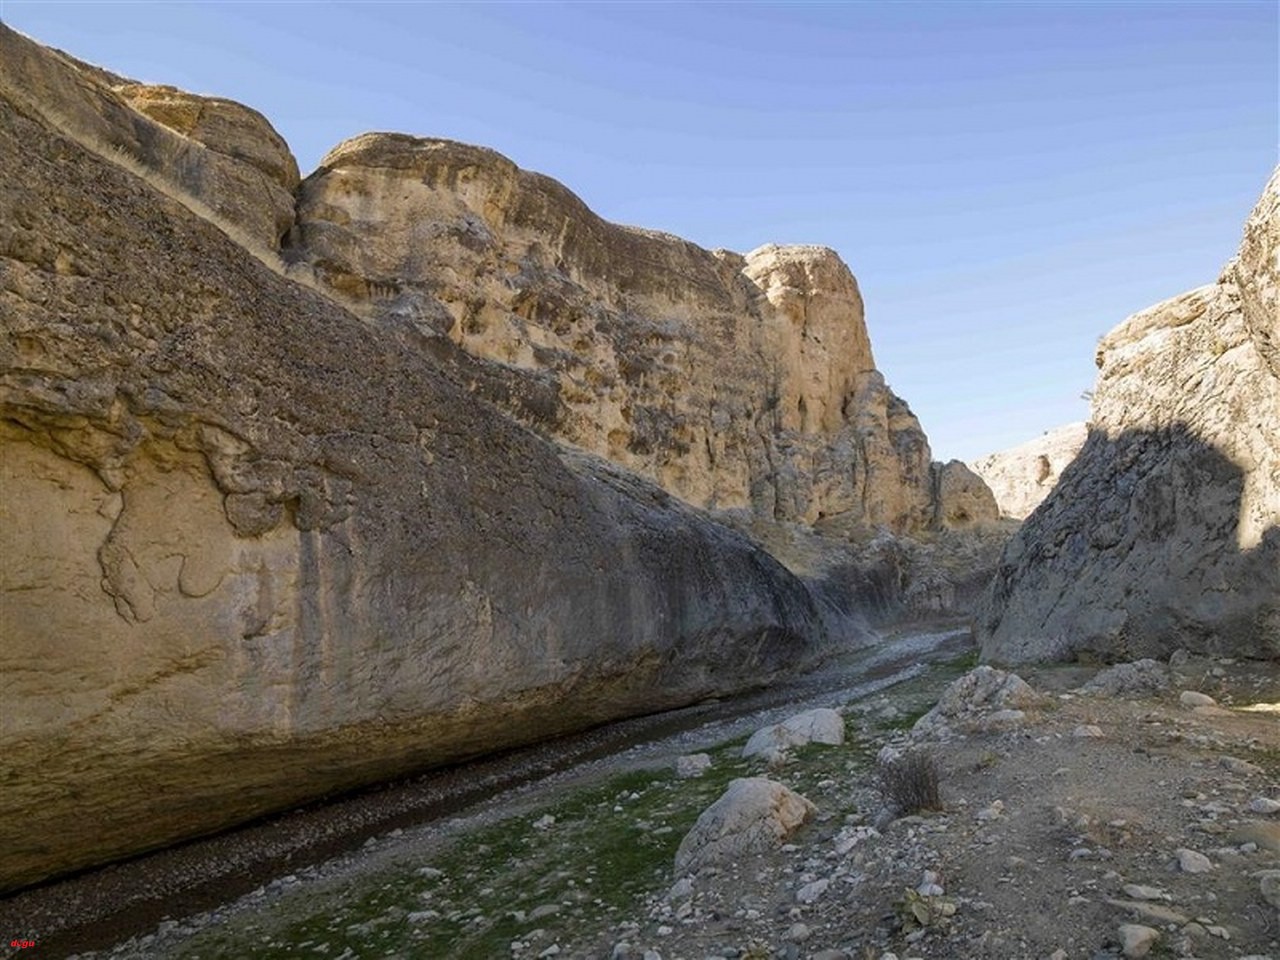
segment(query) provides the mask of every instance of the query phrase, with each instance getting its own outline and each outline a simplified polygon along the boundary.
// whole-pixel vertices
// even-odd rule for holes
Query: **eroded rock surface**
[[[882,527],[901,533],[974,518],[975,482],[961,483],[950,465],[942,489],[957,496],[939,511],[927,439],[906,403],[892,393],[875,367],[856,281],[834,252],[825,248],[764,246],[746,255],[705,250],[673,236],[606,223],[555,180],[525,171],[489,149],[395,134],[367,134],[337,146],[300,188],[298,225],[286,255],[311,267],[319,279],[385,321],[412,322],[425,333],[451,339],[501,377],[520,384],[535,376],[552,388],[547,403],[526,420],[643,475],[691,504],[779,521],[820,522],[842,534]]]
[[[20,95],[0,86],[0,627],[0,848],[0,890],[159,845],[372,780],[753,684],[811,661],[842,623],[846,641],[864,636],[854,617],[828,610],[759,547],[648,483],[586,454],[568,454],[516,424],[485,399],[489,388],[446,340],[425,351],[412,325],[371,326],[326,298],[282,278],[185,206],[63,134],[29,98],[85,105],[84,120],[104,135],[125,128],[146,143],[180,143],[88,75],[4,30],[3,72],[33,79]],[[234,162],[191,140],[183,153],[228,171]]]
[[[65,134],[155,176],[157,184],[179,190],[203,204],[249,244],[273,252],[293,222],[298,168],[286,143],[260,113],[230,100],[193,95],[173,88],[137,84],[43,47],[0,23],[0,91]]]
[[[734,779],[721,797],[701,814],[678,848],[675,858],[676,873],[693,873],[706,867],[732,862],[745,855],[776,848],[816,813],[816,806],[800,794],[773,780],[757,777]]]
[[[1275,264],[1280,252],[1280,172],[1276,172],[1249,220],[1241,252],[1216,281],[1136,314],[1105,337],[1097,349],[1098,375],[1088,440],[1047,499],[1009,543],[976,622],[985,657],[1009,661],[1068,658],[1084,653],[1110,661],[1167,656],[1177,649],[1261,657],[1280,657],[1280,379],[1274,361],[1274,331],[1279,308]]]
[[[1021,520],[1030,515],[1052,491],[1064,469],[1073,461],[1086,441],[1088,430],[1087,424],[1080,422],[1065,425],[1048,431],[1032,440],[974,461],[970,466],[986,483],[998,504],[1001,515]]]

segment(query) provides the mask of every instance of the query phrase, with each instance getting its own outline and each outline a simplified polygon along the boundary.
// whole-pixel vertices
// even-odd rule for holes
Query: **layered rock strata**
[[[1275,173],[1250,217],[1241,251],[1214,282],[1133,315],[1101,341],[1097,354],[1099,372],[1087,441],[1045,501],[1008,545],[977,622],[985,657],[1011,661],[1091,656],[1112,660],[1165,656],[1177,648],[1236,656],[1280,657],[1280,373],[1275,362],[1275,326],[1280,310],[1276,279],[1280,245],[1280,172]]]
[[[984,457],[970,464],[971,469],[980,476],[992,493],[1003,516],[1021,520],[1029,516],[1052,491],[1064,469],[1073,461],[1086,441],[1089,426],[1081,421],[1060,426],[1024,443]]]
[[[481,148],[396,134],[368,134],[338,145],[299,189],[298,220],[285,256],[311,266],[320,280],[382,320],[411,321],[428,333],[448,338],[514,384],[536,379],[551,390],[534,424],[654,480],[684,501],[715,510],[743,511],[768,520],[820,523],[840,534],[882,528],[901,533],[924,530],[940,522],[972,522],[974,484],[934,483],[927,440],[909,406],[888,389],[874,362],[856,281],[834,252],[824,248],[764,246],[746,255],[706,250],[672,236],[606,223],[561,185]],[[940,505],[936,493],[954,489],[967,504]]]
[[[116,162],[109,147],[119,129],[167,151],[181,135],[146,118],[88,74],[2,29],[4,76],[33,80],[19,90],[0,83],[0,783],[0,890],[124,855],[405,771],[753,685],[811,662],[827,644],[866,639],[856,617],[828,608],[759,547],[647,482],[586,454],[565,453],[498,411],[496,403],[537,407],[538,396],[483,377],[449,341],[425,337],[410,322],[374,326],[268,268],[204,219]],[[178,152],[209,171],[266,173],[247,154],[238,160],[183,138]],[[73,138],[61,130],[72,109],[84,109]],[[99,131],[98,152],[83,145],[83,128]],[[196,117],[191,132],[218,127]]]

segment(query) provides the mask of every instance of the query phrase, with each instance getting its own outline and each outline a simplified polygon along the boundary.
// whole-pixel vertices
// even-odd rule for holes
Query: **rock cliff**
[[[542,395],[488,375],[446,339],[426,336],[407,318],[374,325],[270,268],[226,234],[229,219],[266,245],[280,224],[270,200],[287,161],[235,143],[249,113],[196,106],[169,91],[112,90],[94,75],[0,27],[0,770],[0,890],[221,827],[327,793],[441,762],[754,685],[811,662],[829,645],[867,639],[858,618],[824,606],[759,546],[645,481],[587,454],[565,452],[499,411],[498,404],[536,412]],[[151,175],[151,164],[176,163],[219,227]],[[258,189],[265,205],[236,206],[238,189]],[[785,272],[785,254],[759,257]]]
[[[1117,660],[1166,655],[1177,648],[1241,656],[1280,657],[1280,371],[1275,363],[1276,325],[1280,310],[1276,277],[1280,246],[1280,171],[1275,173],[1250,217],[1240,252],[1215,281],[1132,316],[1103,339],[1096,354],[1099,371],[1087,441],[1046,500],[1010,542],[982,604],[977,625],[986,658],[1011,661],[1089,656]]]
[[[338,145],[300,187],[297,222],[284,254],[379,320],[409,320],[431,335],[447,337],[475,357],[498,379],[550,388],[531,423],[656,481],[682,500],[714,510],[746,511],[758,518],[814,524],[845,534],[882,528],[901,533],[978,519],[970,505],[940,506],[938,491],[973,494],[973,485],[935,484],[927,439],[908,406],[888,389],[874,362],[856,281],[835,253],[825,248],[764,246],[746,255],[706,250],[672,236],[606,223],[561,185],[482,148],[397,134],[368,134]]]
[[[981,477],[993,494],[1003,516],[1020,520],[1029,516],[1052,491],[1064,469],[1073,461],[1087,440],[1088,424],[1077,422],[1058,427],[1022,444],[984,457],[970,464],[971,469]]]

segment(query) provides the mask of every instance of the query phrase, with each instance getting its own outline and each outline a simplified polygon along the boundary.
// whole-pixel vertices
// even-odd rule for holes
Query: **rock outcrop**
[[[63,133],[144,175],[154,175],[153,186],[178,192],[200,204],[242,243],[273,252],[293,224],[298,167],[285,142],[260,113],[232,101],[193,95],[173,88],[136,84],[35,43],[0,23],[0,88],[8,99],[33,111]]]
[[[677,237],[606,223],[556,181],[525,171],[489,149],[395,134],[367,134],[337,146],[299,189],[298,222],[285,256],[311,267],[318,279],[382,320],[411,321],[426,333],[451,339],[498,376],[519,384],[534,379],[551,389],[532,423],[656,481],[679,498],[708,509],[746,512],[761,519],[819,524],[841,535],[882,528],[901,533],[972,519],[973,483],[941,485],[964,502],[939,504],[925,435],[907,405],[890,391],[875,366],[856,281],[834,252],[824,248],[764,246],[746,255],[702,249]]]
[[[1055,428],[1034,439],[975,461],[969,465],[983,480],[993,495],[1003,516],[1021,520],[1029,516],[1052,491],[1064,469],[1074,460],[1087,439],[1088,425],[1082,421]]]
[[[1104,338],[1096,353],[1099,369],[1088,439],[1052,493],[1009,543],[976,622],[986,658],[1009,661],[1093,656],[1111,661],[1166,656],[1176,649],[1251,657],[1280,657],[1280,377],[1275,362],[1275,327],[1280,311],[1276,280],[1280,243],[1280,171],[1275,173],[1249,220],[1241,251],[1215,282],[1136,314]]]
[[[709,520],[656,486],[584,453],[568,453],[506,417],[495,405],[538,400],[489,381],[449,341],[425,337],[409,322],[373,326],[326,298],[277,274],[204,219],[119,163],[110,146],[119,134],[160,163],[190,161],[206,187],[275,183],[249,148],[219,152],[155,123],[74,65],[0,27],[0,559],[0,890],[121,856],[405,771],[750,686],[809,663],[829,644],[866,638],[855,617],[820,608],[810,591],[751,540]],[[166,122],[226,145],[242,113],[160,108]]]

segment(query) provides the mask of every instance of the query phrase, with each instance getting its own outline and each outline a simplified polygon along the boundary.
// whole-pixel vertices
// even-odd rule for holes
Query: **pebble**
[[[1259,766],[1250,762],[1231,756],[1224,756],[1220,758],[1220,765],[1231,773],[1244,776],[1259,775],[1263,772]]]
[[[1277,800],[1265,797],[1259,797],[1251,801],[1248,808],[1250,812],[1266,815],[1274,814],[1280,811],[1280,800]]]
[[[1135,958],[1147,956],[1159,935],[1158,931],[1150,927],[1137,924],[1124,924],[1119,927],[1118,933],[1125,957]]]
[[[1205,694],[1195,691],[1183,691],[1180,695],[1180,703],[1186,707],[1209,706],[1215,706],[1216,702],[1213,698]]]
[[[1266,870],[1259,875],[1259,886],[1261,894],[1264,900],[1276,908],[1280,908],[1280,870]]]
[[[798,943],[806,941],[811,935],[811,930],[805,923],[795,923],[790,928],[787,935],[788,940]]]
[[[995,800],[994,802],[978,811],[974,818],[980,822],[988,822],[998,818],[1003,815],[1004,809],[1004,803],[1000,800]]]
[[[1104,734],[1101,728],[1095,725],[1080,725],[1075,728],[1073,732],[1073,737],[1078,738],[1103,738]]]
[[[677,777],[683,779],[699,777],[712,766],[712,760],[709,754],[702,753],[677,757],[675,765],[675,770]]]
[[[546,814],[534,821],[532,825],[535,829],[542,830],[550,829],[556,823],[556,819],[553,815]]]
[[[823,895],[827,889],[830,883],[829,879],[823,878],[801,886],[795,896],[797,901],[801,903],[811,903],[815,901]]]
[[[1157,887],[1134,884],[1126,884],[1121,888],[1125,894],[1130,897],[1137,900],[1154,900],[1165,899],[1167,895],[1163,890]]]
[[[1195,874],[1207,872],[1211,869],[1212,865],[1208,858],[1202,854],[1186,848],[1178,848],[1175,852],[1179,868],[1182,872]]]

